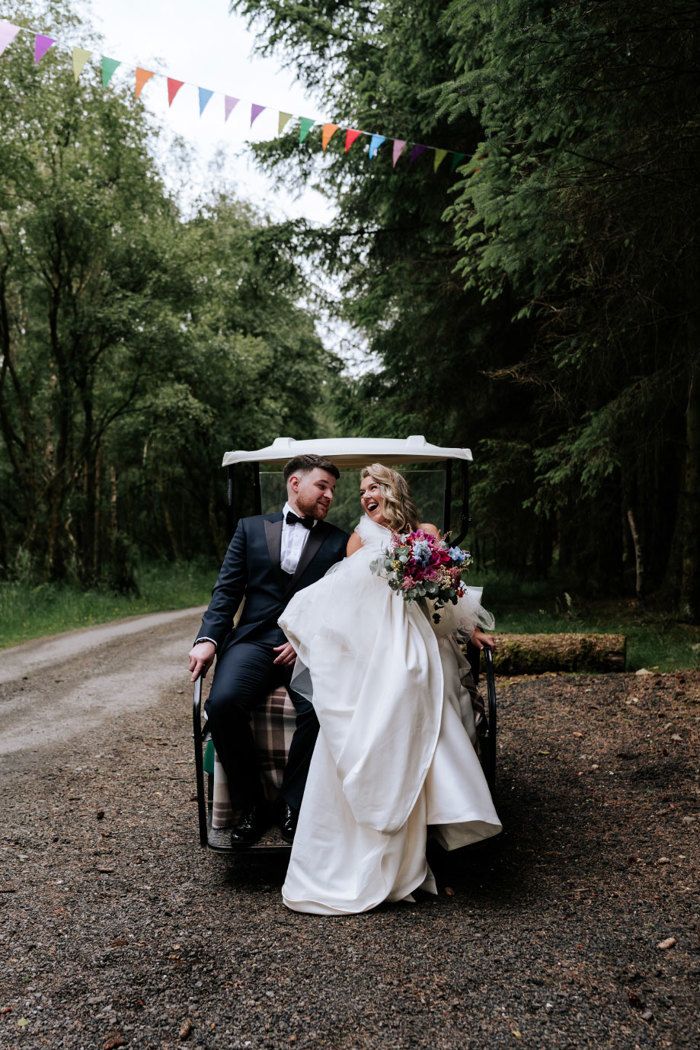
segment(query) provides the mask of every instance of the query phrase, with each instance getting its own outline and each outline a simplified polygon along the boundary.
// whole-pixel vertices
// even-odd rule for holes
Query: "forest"
[[[185,214],[167,191],[155,160],[159,128],[131,90],[104,90],[98,74],[75,77],[65,56],[49,54],[38,66],[14,43],[0,58],[0,575],[130,590],[139,558],[183,561],[204,554],[216,561],[227,544],[226,483],[219,465],[226,449],[262,447],[279,435],[400,437],[423,433],[430,442],[473,449],[471,542],[481,563],[526,579],[555,578],[598,597],[652,599],[679,619],[697,623],[700,600],[700,435],[698,309],[698,5],[690,0],[500,0],[303,0],[233,0],[231,8],[251,19],[261,51],[286,54],[305,88],[345,122],[462,155],[434,170],[431,153],[395,164],[386,145],[371,161],[359,143],[347,152],[339,134],[322,151],[319,125],[300,142],[299,126],[253,148],[258,162],[285,186],[318,185],[336,207],[336,219],[323,231],[299,220],[276,223],[228,190],[202,199]],[[358,376],[320,339],[316,320],[332,312],[367,350],[370,366]],[[55,5],[67,33],[90,34],[68,2]],[[4,5],[16,25],[33,25],[32,3]]]

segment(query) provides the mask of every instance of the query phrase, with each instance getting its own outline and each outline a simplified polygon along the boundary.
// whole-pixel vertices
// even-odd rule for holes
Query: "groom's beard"
[[[296,501],[300,514],[307,515],[317,520],[323,520],[327,515],[331,505],[324,504],[318,501],[304,501],[298,498]]]

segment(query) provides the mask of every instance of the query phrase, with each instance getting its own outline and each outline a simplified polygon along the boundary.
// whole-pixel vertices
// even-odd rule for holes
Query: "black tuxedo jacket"
[[[227,552],[197,637],[208,637],[216,643],[218,655],[233,642],[254,638],[275,645],[284,642],[283,634],[276,621],[295,592],[320,579],[332,565],[344,558],[348,537],[346,533],[325,521],[320,521],[311,529],[296,571],[292,576],[280,568],[282,525],[282,511],[273,514],[248,517],[240,520]],[[233,620],[244,596],[245,604],[237,626],[233,630]]]

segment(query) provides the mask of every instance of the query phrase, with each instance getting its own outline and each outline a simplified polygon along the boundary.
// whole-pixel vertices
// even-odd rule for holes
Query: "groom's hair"
[[[305,474],[317,468],[329,473],[337,479],[339,478],[339,471],[336,465],[327,458],[311,454],[297,456],[287,462],[284,469],[284,479],[286,483],[292,475]]]

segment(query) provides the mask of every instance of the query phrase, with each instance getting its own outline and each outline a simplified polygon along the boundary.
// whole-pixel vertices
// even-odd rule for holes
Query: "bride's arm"
[[[419,525],[419,529],[434,536],[439,537],[440,533],[438,529],[434,524],[428,523],[422,523]]]
[[[348,541],[346,549],[346,556],[350,556],[356,552],[362,545],[362,540],[357,532],[353,532]]]

